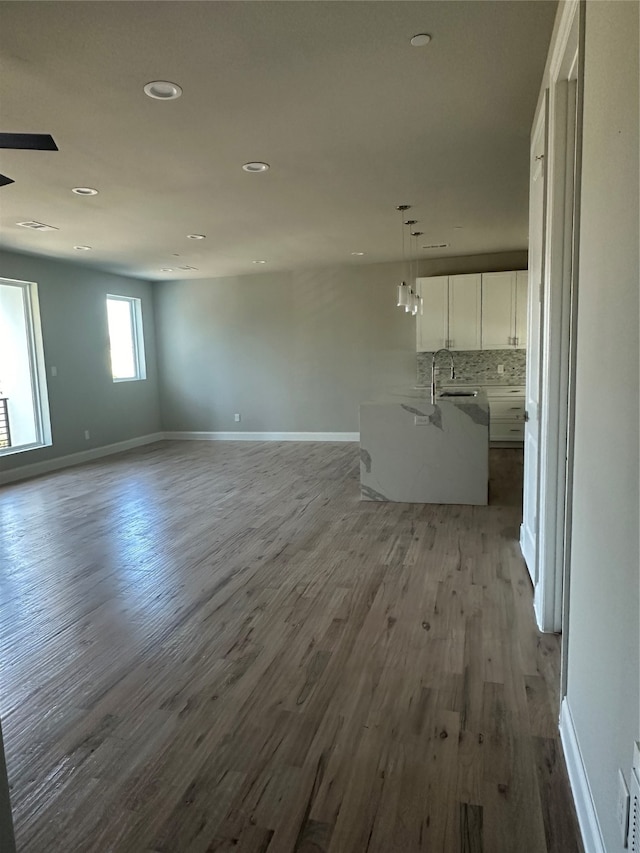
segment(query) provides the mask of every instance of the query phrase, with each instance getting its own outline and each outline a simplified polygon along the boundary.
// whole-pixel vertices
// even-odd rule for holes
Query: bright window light
[[[137,298],[107,295],[107,309],[112,375],[114,382],[123,381],[141,380],[146,378],[141,307],[141,300]]]

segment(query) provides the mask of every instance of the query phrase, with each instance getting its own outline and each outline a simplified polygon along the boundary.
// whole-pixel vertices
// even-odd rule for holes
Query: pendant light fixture
[[[411,230],[411,236],[413,239],[413,247],[412,256],[415,262],[415,271],[413,275],[414,303],[414,310],[411,312],[415,315],[422,314],[423,304],[423,298],[418,293],[417,285],[418,261],[418,252],[417,248],[418,244],[418,238],[423,235],[423,232]],[[416,224],[414,220],[411,225]]]
[[[413,227],[418,221],[413,219],[404,220],[404,224],[408,229],[409,235],[408,239],[409,249],[409,261],[408,265],[409,271],[409,297],[408,304],[405,308],[405,312],[414,315],[417,313],[417,300],[415,286],[415,279],[413,275],[413,259],[412,238],[411,236]]]
[[[411,289],[404,279],[397,288],[397,307],[404,307],[406,312],[410,310]],[[402,250],[402,271],[405,272],[405,231],[404,214],[406,210],[410,209],[410,205],[398,205],[396,208],[400,215],[401,228]]]

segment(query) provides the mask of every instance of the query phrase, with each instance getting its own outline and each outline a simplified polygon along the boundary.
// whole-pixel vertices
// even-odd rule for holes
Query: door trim
[[[575,338],[572,329],[576,297],[574,258],[576,193],[575,181],[577,140],[579,140],[574,97],[579,41],[580,5],[576,0],[562,6],[562,17],[550,60],[548,148],[548,200],[545,227],[544,287],[542,329],[540,420],[540,473],[538,582],[535,589],[534,604],[538,626],[542,632],[561,632],[566,611],[563,601],[563,590],[569,574],[570,506],[571,461],[568,434],[572,424],[571,419]]]

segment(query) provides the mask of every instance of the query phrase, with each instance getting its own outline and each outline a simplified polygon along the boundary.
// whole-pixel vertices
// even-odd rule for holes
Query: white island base
[[[426,398],[408,394],[404,397],[398,396],[389,401],[363,403],[360,407],[360,452],[361,496],[362,500],[447,504],[487,505],[489,470],[489,406],[485,395],[458,399],[437,399],[435,407]]]

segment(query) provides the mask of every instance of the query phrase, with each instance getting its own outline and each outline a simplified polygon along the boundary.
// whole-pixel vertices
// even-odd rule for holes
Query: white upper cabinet
[[[448,348],[458,350],[479,350],[481,346],[481,274],[466,274],[449,276],[449,317]]]
[[[482,349],[504,349],[513,347],[514,343],[516,320],[516,271],[482,274]]]
[[[527,344],[527,326],[528,304],[528,270],[525,270],[516,272],[516,315],[515,338],[515,346],[519,348],[526,348]]]
[[[448,335],[448,276],[440,276],[418,279],[416,283],[418,293],[423,299],[423,313],[417,315],[417,351],[433,351],[446,346]]]
[[[527,308],[528,270],[471,274],[418,278],[416,282],[417,292],[423,297],[423,312],[417,316],[417,350],[432,352],[444,346],[453,350],[464,350],[525,348],[527,343]]]

